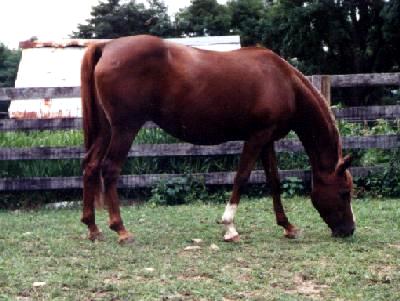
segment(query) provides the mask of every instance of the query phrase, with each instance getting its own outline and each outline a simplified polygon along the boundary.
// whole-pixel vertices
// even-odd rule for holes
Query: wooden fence
[[[129,157],[210,156],[236,155],[241,153],[243,142],[229,142],[214,146],[198,146],[185,143],[167,144],[147,144],[133,145],[129,153]],[[386,85],[400,87],[400,73],[384,73],[382,74],[327,75],[310,76],[309,79],[326,97],[329,102],[331,87],[381,86]],[[0,178],[0,191],[45,190],[82,188],[82,182],[81,177],[37,177],[33,178]],[[83,157],[83,147],[33,147],[31,148],[0,148],[0,160],[29,160],[78,159]],[[46,119],[26,120],[6,119],[0,120],[0,131],[64,130],[81,128],[81,118],[62,118],[60,119]],[[391,106],[374,106],[333,109],[337,119],[345,120],[350,122],[371,121],[378,119],[395,120],[400,119],[400,105]],[[0,101],[8,101],[12,99],[59,98],[80,97],[80,87],[59,87],[55,88],[0,88]],[[372,148],[387,149],[399,148],[400,144],[400,135],[379,135],[363,137],[343,137],[343,148],[348,149],[368,149]],[[120,188],[151,187],[162,179],[182,178],[184,174],[145,174],[143,175],[130,175],[122,176],[119,183]],[[212,173],[196,173],[191,176],[204,180],[206,185],[232,184],[235,172],[214,172]],[[298,152],[303,151],[301,143],[295,139],[283,139],[275,144],[276,152]],[[282,179],[289,176],[300,178],[305,181],[310,181],[310,172],[305,170],[288,170],[280,171]],[[378,166],[373,167],[352,167],[352,174],[357,177],[365,177],[369,172],[382,168]],[[257,170],[252,172],[250,183],[265,183],[264,172]],[[148,123],[144,126],[148,128],[156,127],[153,123]]]

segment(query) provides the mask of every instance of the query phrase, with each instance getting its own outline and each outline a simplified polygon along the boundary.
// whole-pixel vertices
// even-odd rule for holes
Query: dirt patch
[[[17,296],[16,300],[19,301],[31,301],[34,300],[30,297],[21,296]]]
[[[225,274],[225,273],[231,276],[235,281],[236,282],[247,282],[252,281],[253,278],[252,273],[252,269],[247,267],[243,267],[237,266],[225,265],[220,271]]]
[[[391,283],[392,279],[392,275],[394,274],[396,269],[394,266],[390,265],[375,265],[368,268],[373,276],[370,279],[370,281],[375,282],[387,283]]]
[[[237,296],[239,296],[235,299],[223,299],[226,300],[244,300],[263,301],[270,300],[270,298],[265,297],[265,292],[264,292],[260,290],[256,290],[252,291],[245,291],[237,293]],[[231,297],[229,298],[233,298],[235,297]]]
[[[389,244],[389,247],[396,248],[394,249],[400,250],[400,243],[395,243],[397,244]]]
[[[210,280],[211,278],[206,275],[198,275],[182,274],[184,275],[180,275],[176,278],[179,280],[199,281],[201,281]]]
[[[122,282],[120,275],[114,274],[112,275],[111,276],[104,279],[103,282],[106,284],[118,285],[119,284]]]
[[[288,289],[284,291],[290,294],[298,294],[305,295],[315,300],[321,300],[323,299],[321,294],[329,288],[327,285],[318,284],[314,282],[314,281],[303,276],[299,274],[296,274],[293,280],[294,282],[294,289]]]

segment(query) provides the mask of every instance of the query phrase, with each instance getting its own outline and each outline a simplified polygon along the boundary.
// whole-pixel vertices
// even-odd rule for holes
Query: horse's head
[[[343,237],[352,235],[355,229],[355,223],[351,205],[352,183],[352,177],[348,169],[352,159],[347,155],[337,166],[334,172],[327,176],[322,176],[314,181],[311,198],[314,206],[318,211],[323,220],[324,220],[332,231],[332,235]]]

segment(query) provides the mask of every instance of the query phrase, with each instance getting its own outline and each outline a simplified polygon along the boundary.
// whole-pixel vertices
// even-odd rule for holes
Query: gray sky
[[[83,22],[90,17],[91,7],[98,4],[101,0],[0,0],[0,42],[12,48],[17,48],[19,41],[26,40],[33,36],[37,36],[41,40],[54,40],[66,38],[76,29],[78,24]],[[164,0],[168,8],[170,16],[174,14],[182,7],[188,6],[191,0]],[[221,3],[225,3],[227,0],[217,0]],[[138,0],[141,2],[147,2],[143,0]]]

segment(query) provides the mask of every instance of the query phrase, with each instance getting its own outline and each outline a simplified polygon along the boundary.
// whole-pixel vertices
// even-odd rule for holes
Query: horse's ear
[[[351,156],[350,155],[346,155],[343,159],[343,162],[342,162],[338,165],[336,169],[336,173],[340,175],[344,174],[347,169],[351,166],[352,160]]]

